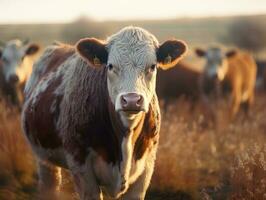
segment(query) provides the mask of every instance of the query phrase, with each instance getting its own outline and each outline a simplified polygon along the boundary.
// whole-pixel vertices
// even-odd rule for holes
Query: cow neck
[[[139,116],[139,121],[136,126],[132,129],[131,130],[123,125],[122,121],[118,112],[116,112],[113,104],[109,97],[108,104],[109,114],[112,127],[115,134],[119,142],[120,148],[123,140],[123,138],[130,136],[128,135],[132,133],[131,138],[131,143],[133,149],[138,138],[142,131],[143,125],[144,127],[144,123],[146,116],[146,114],[144,113]]]

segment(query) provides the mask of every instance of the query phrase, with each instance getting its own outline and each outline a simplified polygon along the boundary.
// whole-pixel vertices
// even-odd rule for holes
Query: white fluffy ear
[[[81,57],[94,66],[100,66],[107,63],[108,55],[108,53],[106,49],[106,45],[104,42],[94,38],[84,38],[86,39],[81,39],[81,40],[77,42],[76,47],[77,52],[81,55]]]
[[[158,49],[157,54],[157,61],[159,65],[159,67],[165,70],[169,69],[173,67],[183,58],[186,53],[188,48],[187,47],[186,43],[182,41],[173,39],[174,40],[168,40],[161,44]]]

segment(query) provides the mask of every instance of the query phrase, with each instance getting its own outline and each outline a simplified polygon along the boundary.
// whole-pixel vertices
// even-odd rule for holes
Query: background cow
[[[6,43],[5,43],[1,51],[0,78],[0,89],[3,97],[11,103],[16,106],[21,107],[23,99],[23,92],[24,86],[32,71],[33,63],[40,48],[37,44],[28,44],[28,40],[23,42],[19,40],[12,40]]]
[[[196,54],[201,57],[205,57],[206,61],[204,68],[204,75],[201,83],[203,90],[207,82],[208,89],[211,83],[215,87],[213,87],[218,96],[220,95],[221,87],[225,90],[228,89],[230,90],[231,98],[231,105],[230,114],[232,118],[238,111],[241,104],[244,105],[246,112],[254,100],[254,97],[257,67],[253,57],[249,53],[242,51],[238,50],[234,50],[224,53],[220,48],[216,47],[212,47],[205,51],[201,49],[196,49]],[[222,82],[222,86],[218,84]]]
[[[185,62],[180,62],[175,67],[168,70],[167,71],[161,70],[158,71],[157,84],[156,90],[159,98],[163,103],[163,107],[165,111],[168,111],[168,105],[172,102],[179,98],[184,98],[184,100],[189,102],[191,112],[195,111],[196,104],[199,109],[200,106],[201,113],[204,117],[204,120],[202,122],[203,127],[215,125],[216,121],[215,114],[215,110],[211,102],[206,99],[200,84],[203,76],[204,75],[201,70],[198,69],[194,66]],[[211,86],[210,84],[207,89],[210,90]],[[181,105],[177,105],[177,107],[182,106],[182,102]]]
[[[38,155],[40,186],[53,191],[58,182],[57,176],[61,172],[56,166],[64,167],[70,169],[78,192],[82,199],[102,199],[102,191],[115,198],[121,197],[129,200],[136,199],[143,200],[151,178],[153,171],[159,136],[160,122],[160,113],[155,90],[157,66],[164,69],[172,68],[183,56],[187,49],[186,45],[182,42],[177,40],[169,40],[160,45],[155,37],[150,33],[140,28],[132,27],[127,27],[103,41],[92,38],[86,38],[79,41],[75,47],[62,45],[49,47],[37,63],[32,75],[26,86],[26,100],[22,115],[24,132],[33,150]]]
[[[193,67],[186,63],[182,62],[180,62],[175,67],[168,70],[167,71],[161,70],[158,71],[157,84],[156,90],[159,98],[160,99],[164,100],[164,103],[165,109],[170,102],[170,101],[180,97],[184,97],[192,101],[198,100],[200,95],[199,92],[199,77],[201,76],[201,72],[194,69],[193,68]]]

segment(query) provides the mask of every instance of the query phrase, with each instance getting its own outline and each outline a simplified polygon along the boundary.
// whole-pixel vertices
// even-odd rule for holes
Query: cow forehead
[[[140,28],[134,27],[129,27],[123,29],[117,33],[108,38],[107,43],[107,48],[109,53],[108,62],[113,64],[114,63],[122,67],[126,65],[127,66],[144,67],[147,65],[152,64],[156,61],[156,50],[158,46],[158,42],[156,38],[152,34],[145,30]]]
[[[222,59],[222,53],[221,49],[217,48],[211,48],[207,50],[207,58],[213,60],[218,60]]]
[[[9,41],[6,45],[3,51],[3,56],[7,58],[11,58],[16,59],[14,58],[21,57],[23,55],[22,42],[18,40],[11,40],[13,41]]]

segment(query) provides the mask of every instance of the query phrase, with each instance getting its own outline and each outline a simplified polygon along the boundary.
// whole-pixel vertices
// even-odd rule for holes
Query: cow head
[[[196,54],[200,57],[205,57],[206,61],[204,68],[204,72],[207,78],[211,79],[212,80],[217,79],[221,81],[222,80],[223,80],[228,70],[228,67],[227,58],[234,56],[236,52],[234,51],[230,51],[226,53],[223,52],[220,48],[216,47],[211,47],[206,51],[202,49],[197,49],[195,50]]]
[[[76,46],[77,50],[82,57],[96,67],[105,64],[108,69],[107,76],[107,82],[109,95],[111,100],[115,107],[115,110],[123,115],[127,119],[132,119],[141,112],[147,112],[149,108],[149,105],[155,93],[156,76],[157,68],[168,69],[176,65],[177,62],[183,57],[187,50],[186,44],[183,42],[175,39],[167,41],[159,45],[158,41],[152,34],[145,30],[137,27],[126,27],[110,37],[105,41],[100,41],[96,39],[87,38],[79,41]]]
[[[32,63],[30,65],[29,61],[30,62],[28,57],[33,55],[38,52],[39,48],[39,46],[35,44],[28,44],[28,41],[13,40],[8,42],[4,45],[1,55],[1,59],[3,63],[3,71],[4,77],[6,82],[12,85],[22,82],[20,83],[25,82],[29,75],[31,71]]]

